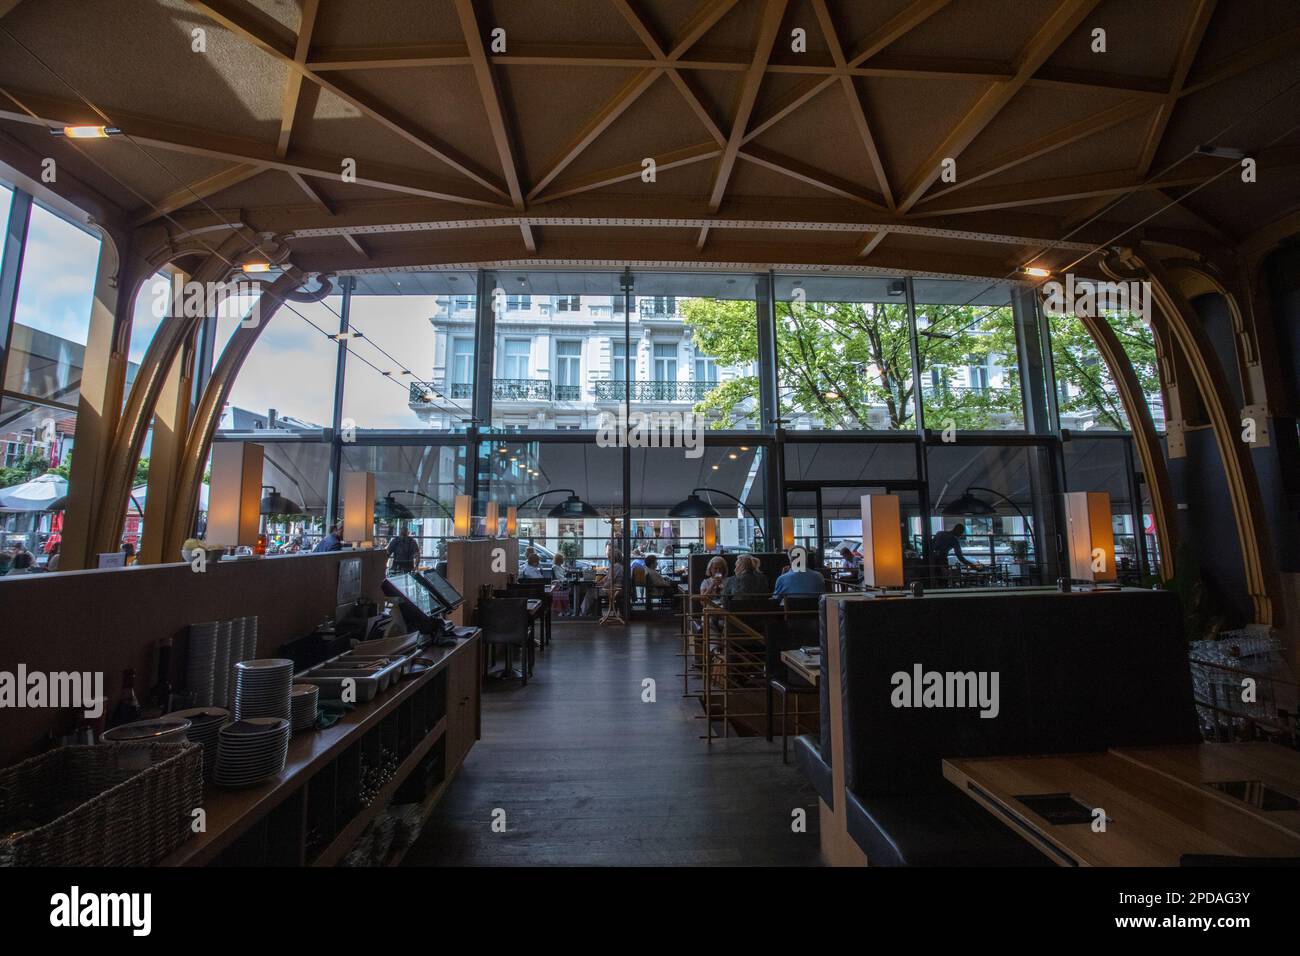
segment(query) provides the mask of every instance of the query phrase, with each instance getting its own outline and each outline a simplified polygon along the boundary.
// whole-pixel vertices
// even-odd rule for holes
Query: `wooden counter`
[[[420,656],[437,662],[431,668],[386,690],[369,703],[357,705],[330,728],[296,733],[291,739],[286,766],[276,780],[249,789],[229,790],[205,787],[206,832],[196,834],[160,865],[334,865],[349,851],[364,830],[420,768],[441,759],[441,775],[419,799],[422,823],[430,815],[446,786],[481,733],[480,707],[481,643],[477,633],[451,647],[428,647]],[[368,805],[361,807],[359,793],[363,757],[376,761],[382,748],[398,755],[397,772]]]

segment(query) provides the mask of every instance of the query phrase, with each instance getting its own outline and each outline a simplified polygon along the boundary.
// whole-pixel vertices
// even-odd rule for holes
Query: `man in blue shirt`
[[[342,522],[336,522],[330,527],[329,531],[316,546],[314,549],[314,553],[339,551],[342,547],[341,535],[342,527]]]
[[[783,599],[787,597],[817,597],[825,593],[825,581],[821,573],[811,570],[796,571],[792,570],[787,570],[776,579],[772,595],[773,599]]]

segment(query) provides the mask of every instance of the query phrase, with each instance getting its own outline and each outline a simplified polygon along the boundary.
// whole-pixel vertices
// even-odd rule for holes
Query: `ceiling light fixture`
[[[1022,271],[1025,275],[1038,278],[1046,278],[1051,276],[1051,271],[1045,268],[1036,266],[1025,266]]]
[[[271,270],[271,264],[266,261],[250,261],[242,264],[241,268],[244,273],[253,274],[269,273]]]
[[[78,125],[49,129],[52,135],[76,139],[84,139],[107,138],[114,135],[119,135],[123,132],[120,128],[107,126]]]
[[[1204,144],[1196,148],[1197,153],[1204,156],[1240,161],[1246,157],[1246,152],[1242,149]]]

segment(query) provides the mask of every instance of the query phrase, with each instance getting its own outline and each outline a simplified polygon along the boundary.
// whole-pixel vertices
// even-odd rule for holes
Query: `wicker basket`
[[[181,845],[191,833],[192,811],[203,804],[202,746],[184,743],[65,746],[0,771],[0,866],[118,866],[154,864]]]

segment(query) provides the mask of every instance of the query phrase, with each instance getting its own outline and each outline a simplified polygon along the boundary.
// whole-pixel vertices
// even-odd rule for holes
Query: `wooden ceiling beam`
[[[629,0],[611,0],[617,10],[630,25],[654,60],[669,76],[674,85],[710,135],[720,146],[726,143],[726,137],[693,88],[675,67],[675,58],[683,55],[703,32],[688,26],[685,37],[671,53],[666,53],[663,46],[645,19]],[[734,5],[735,0],[707,0],[692,21],[694,28],[706,23],[705,30]]]
[[[842,76],[840,80],[850,112],[850,116],[866,151],[872,172],[886,207],[893,211],[896,205],[880,155],[853,78],[849,76]],[[837,66],[842,68],[847,66],[840,39],[825,0],[813,0],[814,11],[833,60]]]
[[[739,158],[841,197],[882,212],[893,210],[888,210],[881,195],[867,191],[858,184],[845,181],[831,174],[814,168],[797,160],[757,146],[749,146],[738,152]]]
[[[1183,86],[1179,94],[1180,98],[1191,95],[1260,65],[1300,49],[1300,24],[1215,63],[1207,67],[1206,71]]]
[[[364,259],[371,260],[371,255],[367,248],[353,235],[344,233],[342,237],[353,250]]]
[[[566,168],[647,90],[659,76],[661,72],[654,70],[644,70],[632,77],[607,103],[602,106],[574,136],[547,168],[547,172],[540,177],[528,194],[528,200],[532,202]]]
[[[0,18],[2,18],[8,14],[22,2],[22,0],[0,0]]]
[[[470,65],[470,58],[464,45],[438,44],[422,44],[386,47],[317,47],[305,65],[314,72],[353,70],[392,69]]]
[[[1122,93],[1134,97],[1144,97],[1154,100],[1162,99],[1166,93],[1164,81],[1158,79],[1048,66],[1044,66],[1026,82],[1026,86],[1045,89],[1056,89],[1068,91],[1083,90]]]
[[[489,128],[506,181],[512,205],[519,210],[525,209],[525,201],[509,124],[502,106],[499,88],[483,42],[472,0],[455,0],[456,9],[471,61],[476,81],[487,116]],[[537,251],[536,239],[528,222],[520,222],[521,237],[528,251],[533,253]]]
[[[879,230],[881,231],[869,234],[862,243],[859,249],[858,256],[864,258],[870,255],[888,235],[888,230]]]
[[[332,206],[324,197],[322,193],[301,174],[297,172],[288,172],[290,177],[299,188],[312,202],[318,208],[331,217],[336,214]]]
[[[196,202],[200,202],[217,193],[266,172],[264,167],[244,164],[238,164],[185,186],[153,204],[150,208],[140,212],[132,222],[132,226],[137,228]]]
[[[297,70],[289,70],[282,100],[281,120],[275,155],[282,157],[286,155],[299,109],[304,74]],[[298,64],[306,64],[319,6],[319,0],[302,0],[300,24],[294,51],[294,61]]]
[[[737,0],[705,0],[687,23],[676,43],[668,53],[667,58],[671,61],[677,61],[690,49],[727,13],[735,6]]]
[[[880,27],[864,41],[858,51],[846,64],[851,68],[858,67],[947,5],[951,0],[914,0],[910,4]],[[814,77],[785,96],[772,112],[756,123],[744,136],[741,144],[749,142],[835,83],[835,74],[826,76]]]
[[[1192,66],[1216,6],[1216,0],[1194,0],[1191,10],[1190,22],[1181,42],[1166,96],[1158,106],[1144,141],[1136,171],[1137,178],[1141,179],[1147,176],[1155,159],[1185,80]]]
[[[920,209],[933,200],[1075,143],[1135,118],[1152,109],[1149,101],[1139,98],[1126,101],[1051,131],[1032,141],[1020,144],[1001,153],[977,167],[974,171],[964,170],[956,183],[928,193],[916,206]]]
[[[898,205],[899,212],[906,212],[914,206],[939,176],[941,161],[950,158],[955,159],[994,119],[1059,46],[1097,5],[1100,0],[1062,0],[1017,57],[1015,75],[1012,79],[995,83],[954,127],[922,164],[906,185]]]
[[[755,44],[754,58],[744,80],[730,135],[720,157],[711,192],[709,206],[716,211],[720,206],[756,101],[757,95],[787,4],[787,0],[765,0]]]
[[[190,4],[213,20],[330,92],[402,138],[428,153],[480,186],[503,198],[509,198],[508,193],[473,163],[422,131],[418,131],[413,122],[371,99],[368,95],[352,89],[313,71],[304,63],[299,63],[294,59],[295,47],[269,33],[262,25],[264,16],[244,0],[187,0]]]
[[[947,202],[936,200],[916,210],[914,216],[950,215],[1056,202],[1119,196],[1127,193],[1201,184],[1223,170],[1225,164],[1233,161],[1206,157],[1199,157],[1183,163],[1174,169],[1144,181],[1134,181],[1131,170],[1121,170],[1026,183],[1020,183],[969,190],[950,196]]]
[[[554,184],[537,202],[547,202],[600,188],[617,183],[640,178],[644,170],[641,158],[631,162],[591,172],[566,182]],[[660,172],[721,156],[722,150],[717,144],[710,142],[681,148],[654,157],[657,171]]]
[[[138,114],[115,110],[105,110],[129,138],[138,144],[173,151],[215,158],[339,181],[342,167],[340,158],[291,150],[287,157],[275,157],[273,146],[208,130],[201,130]],[[422,172],[367,162],[358,166],[356,183],[380,189],[474,206],[500,207],[498,199],[466,195],[463,181],[434,176]],[[0,89],[0,118],[43,127],[103,123],[104,119],[84,103],[30,92]],[[12,101],[16,109],[3,109],[3,101]]]

